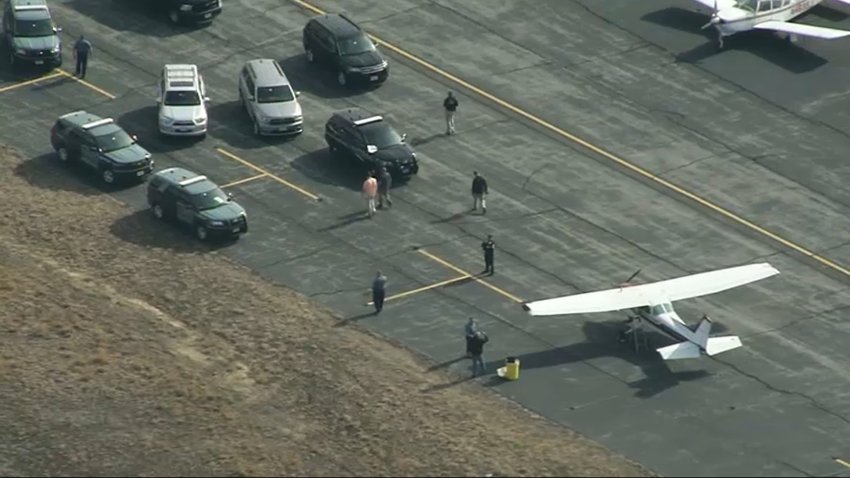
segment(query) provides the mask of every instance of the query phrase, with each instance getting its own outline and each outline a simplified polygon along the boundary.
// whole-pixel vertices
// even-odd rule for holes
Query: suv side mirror
[[[300,97],[301,93],[301,91],[295,91],[295,95],[296,97]]]
[[[366,146],[366,150],[369,154],[373,154],[377,152],[378,150],[378,148],[374,145],[369,144],[369,145]]]
[[[405,141],[407,137],[407,134],[405,133],[404,132],[401,136],[401,141]]]
[[[210,102],[211,101],[210,97],[206,96],[202,99],[206,102]]]
[[[131,137],[134,142],[138,141],[138,137],[134,134],[132,135],[131,136]]]
[[[234,196],[233,193],[229,192],[225,195],[227,195],[228,200],[233,200]]]
[[[63,31],[62,27],[59,27],[57,26],[53,28],[53,31],[56,33],[61,33]]]

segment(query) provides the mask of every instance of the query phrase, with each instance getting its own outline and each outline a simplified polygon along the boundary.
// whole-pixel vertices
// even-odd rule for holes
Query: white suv
[[[196,65],[184,64],[164,65],[157,89],[157,102],[159,106],[158,119],[159,130],[162,134],[178,136],[205,136],[207,132],[207,119],[206,103],[210,100],[207,96],[203,78],[199,73]]]

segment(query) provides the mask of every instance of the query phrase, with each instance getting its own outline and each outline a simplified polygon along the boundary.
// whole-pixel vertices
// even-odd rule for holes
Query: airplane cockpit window
[[[773,0],[760,0],[758,8],[758,12],[763,12],[771,10],[773,8],[772,1]]]
[[[674,312],[673,311],[673,308],[671,304],[667,303],[668,304],[663,304],[663,305],[665,312],[670,313]]]
[[[750,11],[755,13],[758,2],[758,0],[737,0],[736,7],[742,9]]]
[[[651,314],[655,316],[661,315],[665,313],[665,309],[664,309],[663,305],[653,305],[651,309]]]
[[[783,1],[784,0],[772,0],[772,9],[777,9],[782,7],[784,5],[782,4],[787,4],[787,0]]]

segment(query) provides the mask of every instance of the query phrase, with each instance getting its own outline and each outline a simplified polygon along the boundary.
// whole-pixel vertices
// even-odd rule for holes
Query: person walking
[[[452,92],[448,92],[448,96],[444,99],[443,105],[445,110],[446,118],[446,125],[447,129],[446,134],[451,135],[455,133],[455,121],[454,121],[456,110],[459,104],[458,100],[453,96]]]
[[[482,210],[482,214],[486,214],[486,196],[488,193],[488,186],[485,178],[476,171],[474,171],[472,185],[473,206],[472,211],[476,212],[480,204]]]
[[[75,75],[82,79],[85,78],[87,69],[87,62],[92,50],[92,44],[81,34],[79,38],[75,44],[73,50],[73,55],[76,61]]]
[[[464,328],[464,332],[466,343],[466,357],[471,357],[471,343],[475,335],[479,329],[477,323],[471,316]]]
[[[375,200],[376,198],[378,186],[377,181],[373,176],[373,172],[370,172],[363,183],[362,188],[362,193],[367,203],[367,213],[370,218],[375,214],[376,210]]]
[[[388,207],[392,206],[392,202],[390,196],[390,189],[392,186],[392,179],[391,175],[384,166],[380,167],[378,175],[378,208],[383,208],[385,202]]]
[[[372,283],[372,292],[373,302],[375,309],[375,315],[379,314],[382,310],[385,297],[385,290],[387,279],[387,277],[383,275],[381,271],[378,271]]]
[[[479,330],[475,332],[470,341],[470,351],[472,359],[473,378],[486,373],[486,367],[483,358],[483,351],[484,345],[490,340],[484,332]]]
[[[494,259],[495,243],[492,239],[492,235],[488,235],[487,240],[482,242],[481,246],[484,253],[485,267],[484,273],[489,273],[489,275],[494,275]]]

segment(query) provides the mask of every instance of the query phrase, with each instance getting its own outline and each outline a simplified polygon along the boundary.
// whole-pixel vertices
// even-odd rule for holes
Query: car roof
[[[71,112],[63,115],[58,118],[61,120],[63,120],[76,126],[82,127],[84,125],[103,120],[104,118],[89,112],[82,110]]]
[[[334,13],[330,13],[314,17],[315,20],[333,32],[333,33],[342,37],[346,37],[353,36],[362,32],[362,30],[352,21],[342,14]]]
[[[277,86],[290,85],[288,78],[280,65],[276,60],[267,58],[250,60],[246,64],[253,73],[255,80],[256,86]]]
[[[47,6],[46,0],[10,0],[10,4],[13,8],[23,6]]]
[[[379,115],[375,115],[358,108],[352,108],[335,112],[334,115],[341,118],[350,123],[352,123],[356,126],[362,126],[370,124],[383,122],[383,117]]]
[[[198,87],[199,73],[196,65],[190,64],[168,64],[164,66],[164,72],[167,84],[166,86],[167,90],[194,90]]]
[[[31,9],[24,9],[26,10],[15,9],[14,15],[16,20],[21,21],[27,21],[46,20],[51,18],[49,11],[46,7],[34,7]]]
[[[175,184],[182,186],[184,190],[190,194],[196,194],[208,191],[218,186],[207,178],[207,177],[180,167],[171,167],[155,173],[154,177]]]

